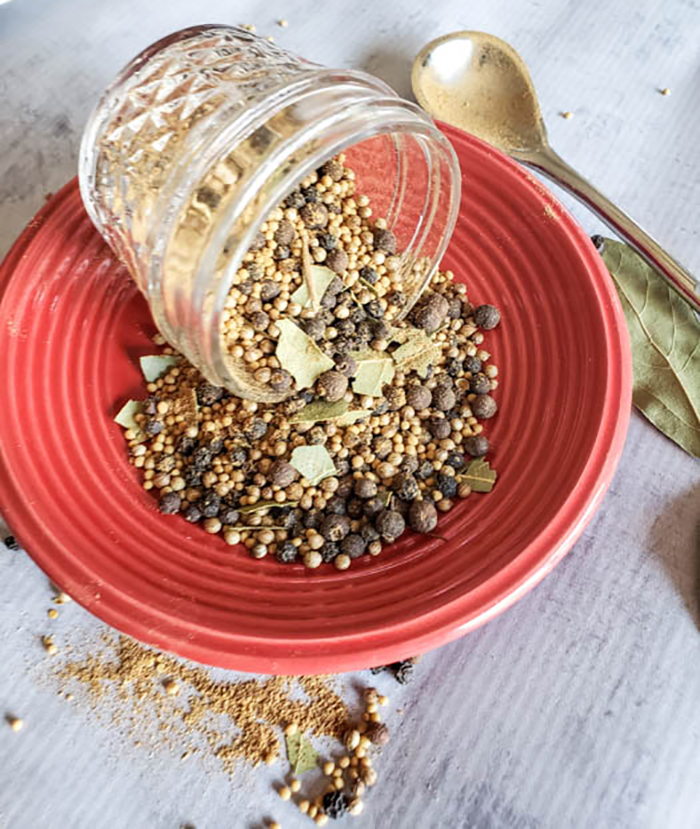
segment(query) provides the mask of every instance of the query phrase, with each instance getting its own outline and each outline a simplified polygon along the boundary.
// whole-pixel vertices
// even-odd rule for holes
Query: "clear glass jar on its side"
[[[411,305],[428,282],[451,237],[459,205],[461,177],[452,147],[423,110],[399,97],[383,82],[363,72],[327,69],[307,61],[241,29],[224,26],[201,26],[175,33],[154,44],[132,61],[108,88],[89,119],[83,138],[80,157],[80,190],[91,219],[127,267],[149,303],[155,322],[164,337],[212,382],[244,397],[264,401],[281,399],[269,387],[256,381],[243,363],[229,355],[222,338],[222,312],[236,273],[266,215],[323,162],[342,151],[356,174],[359,189],[371,198],[375,216],[383,216],[398,240],[405,291]]]

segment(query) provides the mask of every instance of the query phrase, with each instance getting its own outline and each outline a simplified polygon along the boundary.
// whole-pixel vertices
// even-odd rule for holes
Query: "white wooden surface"
[[[358,825],[374,827],[508,829],[618,828],[688,829],[700,826],[700,659],[698,586],[700,582],[700,468],[635,414],[620,467],[601,511],[563,564],[529,596],[490,625],[424,658],[414,685],[401,690],[389,677],[379,683],[391,694],[393,738],[381,761],[381,778]],[[696,0],[502,0],[477,3],[460,0],[407,0],[401,3],[294,0],[247,1],[123,0],[16,0],[0,8],[0,256],[44,200],[75,173],[78,141],[86,115],[104,84],[141,48],[167,32],[198,22],[250,22],[283,44],[325,64],[366,68],[408,96],[410,60],[424,42],[450,30],[472,28],[494,32],[513,43],[531,66],[555,148],[656,235],[693,271],[700,272],[697,218],[700,208],[700,173],[696,156],[700,132],[700,3]],[[8,829],[175,829],[187,823],[202,829],[259,826],[263,816],[275,816],[286,829],[312,825],[268,788],[280,771],[244,772],[232,783],[213,765],[135,749],[116,733],[57,697],[38,638],[47,629],[48,585],[29,557],[0,548],[0,714],[14,710],[27,721],[20,735],[0,727],[0,828]],[[55,622],[58,642],[97,636],[102,626],[73,604]],[[601,228],[587,213],[574,211],[589,233]],[[562,109],[576,113],[570,122],[557,116]],[[275,27],[277,17],[289,19],[289,29]],[[668,86],[673,94],[663,98],[656,89]]]

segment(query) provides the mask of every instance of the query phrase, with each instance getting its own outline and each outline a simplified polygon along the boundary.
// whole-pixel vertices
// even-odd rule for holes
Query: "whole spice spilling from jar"
[[[145,401],[130,401],[116,419],[125,427],[132,464],[143,471],[143,487],[157,492],[161,513],[180,515],[231,545],[244,544],[255,559],[273,555],[281,564],[302,563],[311,570],[331,561],[341,571],[363,555],[375,556],[409,529],[432,534],[440,515],[473,491],[489,492],[497,476],[484,458],[491,449],[482,424],[497,414],[498,369],[484,348],[484,334],[500,324],[499,311],[492,305],[473,306],[451,271],[436,272],[426,292],[405,319],[401,317],[406,304],[396,238],[382,219],[374,219],[368,197],[356,194],[354,176],[340,155],[311,175],[268,218],[235,277],[226,305],[222,333],[229,354],[246,361],[256,380],[288,395],[282,403],[267,404],[241,399],[205,381],[198,372],[167,346],[160,356],[142,358],[149,396]]]

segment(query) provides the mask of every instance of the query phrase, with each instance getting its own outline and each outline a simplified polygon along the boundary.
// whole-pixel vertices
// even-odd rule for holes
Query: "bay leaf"
[[[292,735],[285,735],[287,754],[293,776],[298,776],[307,771],[312,770],[316,767],[318,760],[318,753],[311,744],[301,733],[298,732]]]
[[[311,338],[306,335],[295,323],[287,319],[281,319],[276,322],[280,332],[276,355],[282,368],[286,370],[294,377],[298,389],[308,388],[313,385],[319,376],[334,367],[334,361],[322,352]]]
[[[154,382],[164,374],[172,367],[180,363],[180,358],[172,355],[146,355],[139,358],[141,370],[147,382]]]
[[[336,420],[336,425],[343,426],[350,425],[361,419],[372,416],[372,412],[367,410],[357,409],[348,411]]]
[[[133,430],[136,434],[136,439],[142,441],[146,439],[146,436],[135,419],[135,415],[141,413],[143,406],[142,401],[136,400],[128,400],[116,415],[114,421],[127,430]]]
[[[436,364],[441,355],[440,349],[430,337],[421,329],[402,329],[395,340],[403,343],[391,355],[398,368],[405,373],[415,371],[422,377],[427,377],[429,366]]]
[[[288,418],[290,423],[317,422],[332,420],[336,419],[347,413],[350,404],[346,401],[342,400],[335,402],[330,402],[323,400],[319,400],[308,404],[298,412]]]
[[[309,274],[308,278],[312,281],[315,293],[319,301],[322,299],[325,292],[330,284],[337,275],[327,267],[316,265],[312,265],[309,269]],[[306,280],[290,297],[291,301],[299,304],[304,308],[311,307],[311,298]]]
[[[259,501],[252,505],[248,505],[236,507],[236,510],[242,514],[248,514],[257,512],[265,509],[269,509],[273,507],[295,507],[298,505],[298,501],[289,501],[280,503],[273,500],[268,500],[264,501]]]
[[[395,375],[395,367],[391,355],[369,349],[362,352],[357,352],[352,355],[357,363],[357,370],[352,385],[353,391],[357,394],[375,397],[381,397],[384,384],[391,382]]]
[[[622,243],[606,238],[603,242],[602,257],[613,279],[623,307],[631,342],[633,367],[633,403],[657,428],[690,454],[700,458],[700,324],[691,309],[633,249]]]
[[[293,451],[289,461],[300,474],[309,481],[310,485],[314,486],[324,479],[336,475],[336,469],[332,459],[324,446],[320,445],[297,446]]]
[[[468,483],[473,492],[486,493],[491,492],[497,478],[497,472],[491,468],[489,462],[482,459],[474,459],[468,465],[464,473],[456,476],[457,480],[461,483]]]

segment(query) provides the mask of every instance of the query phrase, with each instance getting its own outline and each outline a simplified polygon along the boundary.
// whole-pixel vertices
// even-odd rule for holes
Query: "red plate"
[[[122,430],[111,420],[126,398],[144,394],[137,356],[154,351],[148,339],[155,332],[146,304],[88,220],[74,180],[42,209],[20,238],[0,269],[0,386],[4,396],[0,433],[0,510],[25,548],[56,583],[101,619],[140,640],[205,663],[264,673],[314,673],[355,669],[401,659],[454,639],[501,612],[542,579],[570,548],[601,501],[622,451],[631,404],[631,366],[625,322],[611,281],[588,238],[548,191],[500,153],[455,129],[445,128],[459,155],[465,179],[460,218],[445,263],[467,282],[472,301],[498,304],[503,324],[488,335],[487,345],[500,369],[499,414],[487,427],[499,480],[491,495],[473,495],[440,520],[439,531],[447,542],[411,535],[375,558],[364,557],[343,574],[328,566],[317,572],[255,559],[179,519],[161,516],[127,460]]]

